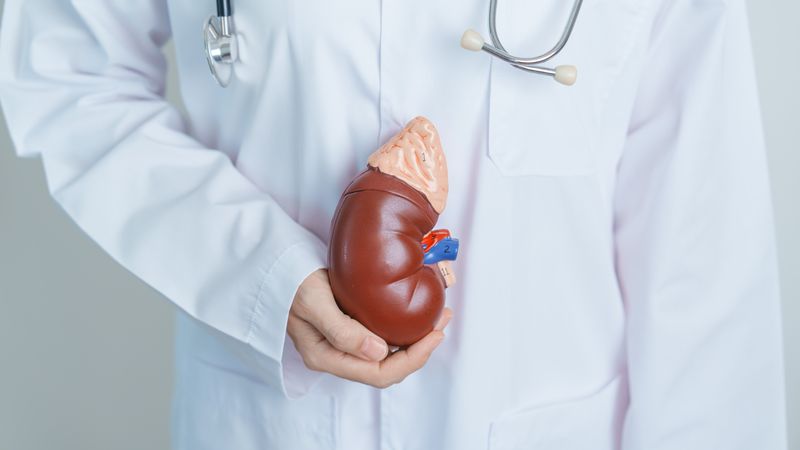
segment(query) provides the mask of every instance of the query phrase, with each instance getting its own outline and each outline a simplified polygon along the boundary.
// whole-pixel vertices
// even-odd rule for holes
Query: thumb
[[[361,358],[373,361],[381,361],[388,355],[388,346],[385,341],[370,331],[357,321],[339,312],[337,313],[341,316],[336,319],[327,327],[320,330],[325,337],[332,346],[341,351]]]
[[[370,331],[357,321],[344,314],[338,307],[329,288],[326,292],[318,292],[314,299],[301,299],[301,307],[297,308],[297,312],[300,318],[312,325],[332,346],[341,351],[366,360],[375,361],[382,361],[388,355],[388,347],[385,341]]]

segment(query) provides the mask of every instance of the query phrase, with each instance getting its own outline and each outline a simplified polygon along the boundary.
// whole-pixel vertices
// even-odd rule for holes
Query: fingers
[[[392,353],[387,359],[388,347],[385,341],[351,318],[341,312],[335,301],[325,271],[310,275],[300,288],[291,309],[287,330],[304,362],[312,370],[327,372],[346,379],[382,388],[398,383],[425,365],[432,353],[445,337],[443,331],[454,314],[450,308],[445,308],[433,331],[416,343],[405,349]]]
[[[388,346],[386,342],[355,320],[339,312],[338,320],[332,322],[326,327],[320,330],[332,346],[338,350],[353,355],[359,356],[365,359],[373,361],[381,361],[388,355]]]
[[[339,377],[381,388],[385,388],[400,382],[412,373],[423,367],[430,357],[432,353],[444,338],[444,332],[436,330],[406,349],[396,352],[381,362],[372,362],[364,360],[338,350],[324,340],[310,346],[311,347],[297,350],[304,355],[304,360],[311,369],[330,373]]]
[[[330,290],[326,280],[320,280],[320,285],[313,289],[313,296],[303,296],[298,298],[293,308],[298,317],[306,321],[319,331],[335,349],[371,361],[379,361],[385,358],[388,353],[388,347],[385,341],[370,331],[360,323],[344,314],[339,309]]]
[[[342,313],[334,302],[324,300],[319,303],[324,303],[312,314],[308,318],[309,323],[316,328],[335,349],[353,355],[372,361],[380,361],[388,355],[388,347],[385,341],[370,331],[360,323]]]
[[[378,375],[374,383],[368,383],[377,387],[384,388],[403,381],[410,374],[420,369],[426,364],[434,350],[439,346],[445,336],[442,331],[433,331],[424,338],[406,349],[395,352],[388,358],[380,363],[380,367]]]
[[[450,321],[452,317],[453,313],[452,309],[448,307],[445,307],[439,320],[433,329],[436,331],[442,331],[447,325]]]

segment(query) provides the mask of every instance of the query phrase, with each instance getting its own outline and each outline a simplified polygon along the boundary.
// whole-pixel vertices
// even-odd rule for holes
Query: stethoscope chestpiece
[[[204,50],[209,69],[214,80],[222,87],[226,87],[230,84],[233,74],[233,65],[238,58],[238,51],[236,35],[233,30],[233,24],[231,15],[219,15],[217,16],[210,16],[204,24],[203,28],[204,42]]]

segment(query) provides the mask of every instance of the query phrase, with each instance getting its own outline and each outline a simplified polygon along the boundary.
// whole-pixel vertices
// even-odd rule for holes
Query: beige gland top
[[[378,169],[383,173],[397,177],[425,195],[428,200],[436,211],[441,214],[445,207],[448,191],[448,176],[446,160],[441,144],[438,132],[433,124],[427,118],[417,117],[409,122],[404,129],[371,155],[367,161],[370,166]]]

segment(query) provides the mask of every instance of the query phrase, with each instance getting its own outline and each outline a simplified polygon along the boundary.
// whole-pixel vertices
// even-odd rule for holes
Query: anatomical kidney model
[[[333,218],[329,248],[329,274],[332,290],[341,309],[392,345],[405,346],[416,342],[432,330],[443,310],[446,288],[456,281],[450,264],[458,254],[458,240],[451,238],[447,230],[432,230],[445,206],[448,192],[447,166],[437,130],[429,120],[419,117],[409,122],[404,129],[369,157],[367,169],[353,180],[342,195]]]

